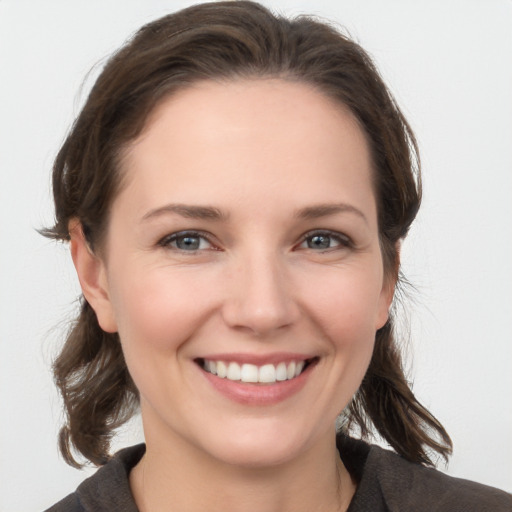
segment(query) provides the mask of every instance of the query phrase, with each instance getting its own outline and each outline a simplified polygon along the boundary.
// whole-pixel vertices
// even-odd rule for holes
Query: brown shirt
[[[436,470],[418,465],[407,461],[393,452],[352,439],[340,437],[337,443],[341,458],[349,471],[358,482],[358,487],[347,512],[512,512],[512,495],[500,490],[473,482],[448,476]],[[45,512],[138,512],[130,490],[128,474],[141,458],[146,447],[142,444],[120,451],[104,466],[79,486],[77,490],[49,509]]]

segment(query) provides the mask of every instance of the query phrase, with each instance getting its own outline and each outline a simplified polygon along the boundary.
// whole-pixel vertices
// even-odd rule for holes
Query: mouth
[[[318,357],[307,359],[300,359],[273,364],[269,363],[260,365],[230,361],[199,358],[194,361],[206,372],[219,378],[242,383],[253,384],[274,384],[278,382],[290,381],[297,378],[318,361]]]

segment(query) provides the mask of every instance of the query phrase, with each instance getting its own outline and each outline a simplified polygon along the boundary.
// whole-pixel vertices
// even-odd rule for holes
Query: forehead
[[[180,91],[161,102],[148,119],[142,134],[128,147],[123,159],[123,170],[128,188],[137,187],[141,200],[165,202],[165,195],[179,195],[181,201],[205,201],[211,204],[213,195],[220,197],[228,192],[238,194],[241,201],[244,196],[255,197],[260,192],[264,197],[279,196],[286,188],[286,194],[297,202],[339,200],[343,192],[352,194],[354,200],[367,200],[371,182],[371,164],[366,138],[357,121],[347,108],[306,84],[278,79],[256,79],[224,82],[203,81]]]
[[[264,135],[259,129],[265,126],[285,125],[288,129],[280,135],[282,140],[287,134],[289,139],[305,136],[311,139],[311,135],[315,132],[324,137],[334,126],[338,133],[342,124],[348,130],[364,135],[357,120],[344,104],[328,96],[313,85],[298,81],[275,78],[260,78],[238,79],[219,81],[207,80],[196,82],[175,92],[160,102],[148,117],[142,134],[134,143],[140,142],[147,136],[163,129],[171,135],[170,128],[179,126],[179,131],[190,127],[198,132],[203,127],[213,135],[219,128],[218,123],[223,123],[223,130],[229,124],[235,129],[239,130],[241,126],[240,120],[250,120],[245,129],[251,129],[254,135]],[[270,130],[267,135],[272,136]]]

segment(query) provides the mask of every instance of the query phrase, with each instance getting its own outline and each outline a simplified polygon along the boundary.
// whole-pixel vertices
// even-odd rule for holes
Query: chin
[[[296,458],[300,450],[287,447],[279,446],[276,440],[272,443],[266,443],[263,445],[254,443],[246,444],[234,443],[224,449],[217,447],[215,451],[216,458],[227,464],[250,469],[274,467],[288,463]]]
[[[299,429],[291,429],[286,425],[280,428],[273,421],[269,424],[248,426],[242,429],[238,428],[236,433],[223,430],[217,438],[211,439],[212,449],[208,450],[216,459],[221,460],[228,464],[248,468],[260,468],[277,466],[291,462],[305,452],[313,442]]]

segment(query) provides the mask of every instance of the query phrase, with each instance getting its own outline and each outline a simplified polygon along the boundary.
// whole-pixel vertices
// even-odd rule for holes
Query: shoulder
[[[417,512],[487,512],[512,512],[512,495],[498,489],[467,480],[451,477],[437,470],[409,462],[393,452],[374,446],[367,446],[366,450],[359,452],[364,454],[364,461],[359,475],[359,485],[354,498],[354,506],[350,511],[368,510],[368,504],[372,502],[372,510],[385,510],[391,512],[404,512],[413,510]]]
[[[485,512],[512,511],[512,496],[501,490],[464,479],[451,477],[437,470],[409,462],[394,453],[375,446],[370,451],[368,462],[375,465],[378,480],[383,493],[391,510],[423,510],[445,512],[468,512],[472,511]]]
[[[99,469],[96,473],[82,482],[75,492],[69,495],[45,511],[47,512],[138,512],[132,496],[129,484],[129,472],[138,463],[145,451],[145,445],[141,444],[120,451],[104,466]]]
[[[67,496],[63,499],[45,511],[46,512],[81,512],[84,510],[79,501],[76,492]]]

